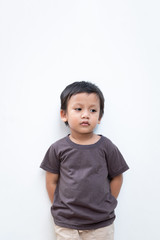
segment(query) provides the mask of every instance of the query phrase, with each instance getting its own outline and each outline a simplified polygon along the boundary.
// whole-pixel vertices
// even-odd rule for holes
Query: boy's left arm
[[[117,199],[118,196],[123,182],[123,175],[121,174],[117,176],[112,179],[110,183],[111,194]]]

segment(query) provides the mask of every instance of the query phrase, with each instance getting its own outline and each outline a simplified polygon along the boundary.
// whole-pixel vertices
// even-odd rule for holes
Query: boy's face
[[[99,115],[100,117],[100,101],[98,96],[94,93],[89,94],[87,93],[79,93],[75,95],[74,95],[69,99],[67,107],[67,111],[61,110],[61,117],[64,122],[68,121],[69,126],[71,131],[71,134],[81,134],[92,133],[97,124],[101,123],[100,122]]]

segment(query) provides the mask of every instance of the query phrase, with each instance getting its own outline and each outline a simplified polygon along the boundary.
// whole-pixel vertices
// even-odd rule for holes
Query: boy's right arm
[[[54,195],[55,190],[58,182],[59,176],[60,175],[56,174],[50,172],[46,172],[46,186],[49,198],[51,202],[52,203],[53,203]]]

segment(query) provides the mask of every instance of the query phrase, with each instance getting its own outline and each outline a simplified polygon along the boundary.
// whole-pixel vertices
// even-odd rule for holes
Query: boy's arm
[[[46,186],[49,198],[51,202],[52,203],[53,203],[54,195],[55,190],[57,185],[59,176],[58,174],[54,174],[49,172],[46,172]]]
[[[123,179],[123,175],[121,174],[117,176],[112,179],[110,183],[111,194],[117,199],[118,196],[122,185]]]

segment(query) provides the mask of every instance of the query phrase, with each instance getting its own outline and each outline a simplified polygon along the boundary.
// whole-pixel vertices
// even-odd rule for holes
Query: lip
[[[89,122],[85,121],[83,121],[83,123],[82,121],[80,125],[85,126],[89,126],[90,125]]]

